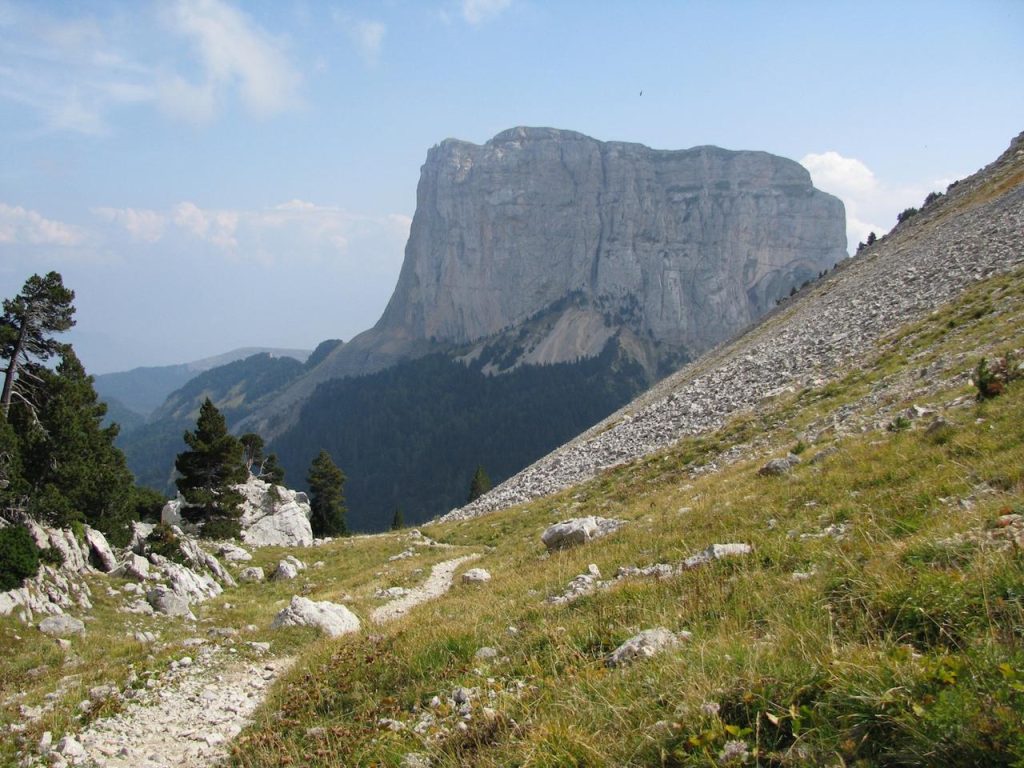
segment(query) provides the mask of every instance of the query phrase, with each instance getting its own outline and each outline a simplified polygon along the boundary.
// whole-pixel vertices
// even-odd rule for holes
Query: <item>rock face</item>
[[[761,152],[736,152],[709,146],[677,151],[654,150],[638,144],[599,141],[571,131],[518,127],[501,133],[482,146],[450,139],[431,149],[421,173],[415,215],[398,286],[378,326],[425,339],[459,343],[475,341],[520,323],[569,294],[580,291],[598,310],[629,316],[637,334],[678,347],[700,351],[728,337],[766,311],[793,286],[846,257],[845,213],[840,200],[814,189],[807,171],[796,162]]]

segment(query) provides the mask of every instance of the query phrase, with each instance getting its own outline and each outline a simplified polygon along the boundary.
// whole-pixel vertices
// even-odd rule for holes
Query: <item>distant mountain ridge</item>
[[[245,347],[214,356],[176,365],[139,367],[126,371],[98,375],[94,377],[94,387],[102,400],[115,400],[123,407],[143,417],[147,417],[163,404],[167,397],[201,372],[264,352],[274,357],[291,357],[303,363],[312,354],[310,350],[279,348]]]

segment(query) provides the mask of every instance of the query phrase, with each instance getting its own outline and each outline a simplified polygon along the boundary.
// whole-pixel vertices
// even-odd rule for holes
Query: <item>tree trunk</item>
[[[18,359],[22,352],[24,341],[24,322],[19,330],[18,337],[5,375],[2,393],[0,400],[4,420],[7,421],[8,417],[13,390],[13,385],[17,370],[18,364]]]

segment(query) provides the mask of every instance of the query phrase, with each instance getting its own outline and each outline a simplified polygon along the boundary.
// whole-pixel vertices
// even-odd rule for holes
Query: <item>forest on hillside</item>
[[[521,367],[500,376],[485,376],[478,364],[470,367],[437,353],[366,376],[322,383],[303,407],[297,424],[269,445],[288,471],[289,486],[299,487],[306,468],[321,449],[326,449],[348,478],[345,488],[349,529],[366,531],[385,529],[399,508],[406,523],[420,523],[465,502],[476,467],[483,466],[496,484],[616,410],[647,385],[642,367],[621,354],[617,342],[610,342],[600,356],[571,363]]]

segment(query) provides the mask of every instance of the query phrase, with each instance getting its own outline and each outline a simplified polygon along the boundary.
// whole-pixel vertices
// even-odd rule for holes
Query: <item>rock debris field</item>
[[[879,339],[906,323],[922,318],[978,281],[1014,269],[1024,263],[1024,184],[993,200],[983,201],[986,182],[1019,174],[1024,165],[1024,134],[1020,135],[996,162],[954,186],[945,196],[848,261],[741,336],[688,365],[615,414],[502,483],[474,502],[440,518],[440,522],[467,519],[564,490],[587,480],[604,470],[665,448],[684,437],[718,429],[737,413],[753,411],[770,397],[807,386],[821,386],[857,364]]]

